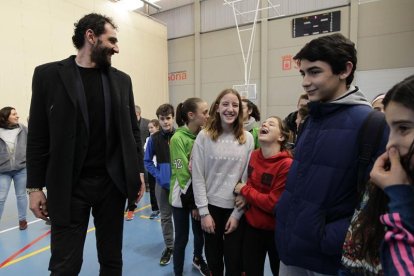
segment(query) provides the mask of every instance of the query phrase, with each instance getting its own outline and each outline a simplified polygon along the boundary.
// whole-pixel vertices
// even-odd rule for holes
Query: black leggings
[[[247,276],[255,276],[264,275],[264,268],[266,255],[268,255],[270,265],[273,275],[279,275],[279,262],[280,262],[274,239],[274,231],[255,228],[250,225],[246,222],[245,225],[243,239],[243,263],[245,270]]]
[[[155,194],[155,188],[156,182],[154,177],[149,173],[148,174],[148,180],[149,186],[150,200],[152,211],[158,211],[159,209],[157,202],[157,200]]]
[[[210,234],[204,231],[205,241],[205,248],[207,263],[213,276],[222,276],[224,271],[224,263],[225,265],[226,275],[241,275],[242,271],[242,257],[241,253],[242,247],[243,221],[239,221],[239,227],[232,233],[225,235],[225,226],[233,210],[234,209],[228,209],[217,207],[212,205],[208,205],[209,212],[213,219],[215,224],[215,234]]]

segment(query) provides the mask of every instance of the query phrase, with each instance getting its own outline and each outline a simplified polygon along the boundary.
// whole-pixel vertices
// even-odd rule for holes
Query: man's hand
[[[145,192],[145,184],[144,182],[141,186],[140,190],[137,195],[136,203],[140,203],[139,202],[142,198]]]
[[[383,189],[389,186],[400,184],[410,184],[409,179],[405,171],[400,162],[400,157],[398,151],[393,147],[386,152],[380,156],[378,158],[374,164],[373,168],[370,174],[371,179],[379,188]]]
[[[47,200],[45,194],[41,191],[34,191],[29,194],[29,207],[35,216],[36,217],[46,221],[49,221],[47,207]]]

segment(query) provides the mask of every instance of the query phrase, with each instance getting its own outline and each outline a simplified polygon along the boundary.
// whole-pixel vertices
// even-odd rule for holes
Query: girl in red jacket
[[[261,148],[252,152],[249,163],[247,183],[240,183],[235,186],[235,193],[239,195],[236,199],[236,207],[241,208],[247,207],[245,214],[247,223],[243,240],[243,260],[244,270],[247,276],[252,275],[263,275],[266,253],[269,257],[269,261],[273,275],[278,275],[279,271],[279,260],[274,239],[275,219],[273,210],[284,190],[287,175],[292,162],[292,158],[291,154],[286,147],[289,133],[287,129],[280,118],[272,116],[265,120],[259,130],[259,134],[258,138]]]

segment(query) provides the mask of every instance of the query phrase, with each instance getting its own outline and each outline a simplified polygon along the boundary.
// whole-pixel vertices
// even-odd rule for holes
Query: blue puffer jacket
[[[170,132],[164,132],[161,128],[161,130],[157,132],[150,136],[147,143],[146,150],[144,156],[144,164],[147,171],[156,179],[156,183],[165,189],[169,190],[170,186],[171,171],[169,142],[175,131],[174,129]],[[156,156],[157,163],[155,166],[153,159],[154,156]]]
[[[276,214],[277,222],[275,234],[276,245],[283,264],[296,266],[323,274],[336,274],[340,264],[343,243],[349,223],[357,202],[358,134],[362,124],[372,109],[361,92],[355,89],[337,101],[326,103],[313,102],[309,104],[310,114],[296,147],[295,157],[287,178],[286,189],[276,207]],[[386,142],[386,135],[384,134],[383,142],[376,156],[383,152]]]

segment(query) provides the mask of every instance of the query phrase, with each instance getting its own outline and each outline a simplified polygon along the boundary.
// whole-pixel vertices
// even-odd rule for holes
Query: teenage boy
[[[150,174],[156,179],[155,193],[160,213],[162,230],[164,241],[166,247],[163,252],[160,261],[160,265],[164,266],[170,263],[173,252],[174,238],[174,232],[172,218],[172,207],[169,202],[169,193],[171,173],[169,144],[170,140],[173,135],[175,130],[173,126],[174,122],[174,107],[169,104],[163,104],[157,108],[156,114],[160,123],[161,129],[149,137],[145,153],[144,161],[145,167]],[[156,156],[157,164],[155,165],[153,161],[153,156]]]
[[[339,33],[317,38],[306,44],[294,58],[298,63],[303,80],[302,85],[309,98],[309,116],[303,128],[302,133],[297,142],[295,157],[287,178],[286,189],[276,207],[276,224],[275,239],[281,262],[279,275],[336,275],[340,264],[342,247],[352,214],[357,203],[357,177],[359,148],[358,137],[362,124],[372,109],[369,102],[358,88],[351,85],[357,63],[356,50],[352,42]],[[380,151],[385,148],[386,133],[380,145]]]

